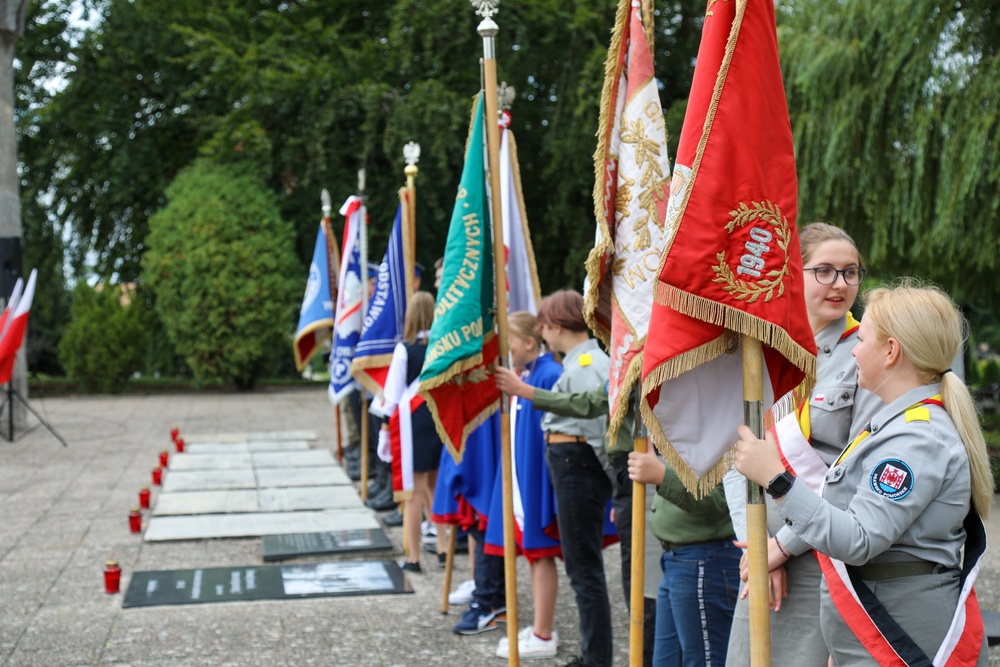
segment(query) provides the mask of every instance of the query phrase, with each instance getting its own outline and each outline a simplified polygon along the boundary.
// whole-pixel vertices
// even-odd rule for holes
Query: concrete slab
[[[241,490],[172,492],[161,493],[157,498],[152,511],[153,516],[187,515],[198,514],[218,514],[260,511],[257,491],[252,489]]]
[[[329,467],[257,469],[256,474],[257,485],[262,488],[271,487],[318,486],[339,485],[350,486],[351,482],[345,471],[340,466],[327,466]]]
[[[163,493],[185,491],[192,491],[238,489],[252,489],[256,487],[257,483],[252,469],[244,470],[207,470],[185,471],[168,471],[164,478],[162,488]]]
[[[252,452],[270,452],[303,451],[311,449],[310,442],[303,440],[289,440],[287,441],[260,441],[258,442],[252,441],[247,444],[248,450]]]
[[[318,467],[328,467],[337,465],[332,453],[327,450],[310,450],[306,451],[269,452],[253,453],[252,458],[253,467],[260,469],[273,468]]]
[[[150,542],[235,537],[250,537],[277,534],[312,532],[329,532],[380,527],[374,512],[366,508],[359,510],[340,510],[188,516],[164,516],[151,518],[144,536],[145,541]]]
[[[224,443],[214,442],[208,442],[204,443],[186,444],[184,453],[203,455],[212,454],[223,454],[230,455],[249,452],[249,445],[245,442]]]
[[[317,433],[313,430],[295,430],[293,431],[256,432],[233,432],[180,434],[186,443],[243,443],[253,441],[286,441],[317,440]]]
[[[168,459],[168,471],[220,470],[250,469],[253,465],[252,456],[248,453],[218,453],[214,454],[193,452],[188,454],[186,450],[185,453],[175,454]]]
[[[364,505],[356,491],[351,486],[312,486],[308,487],[272,488],[263,488],[258,490],[258,502],[260,511],[267,512],[330,509],[363,509]]]

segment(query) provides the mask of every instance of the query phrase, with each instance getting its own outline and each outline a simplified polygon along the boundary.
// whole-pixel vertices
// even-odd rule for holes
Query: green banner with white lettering
[[[480,93],[467,144],[466,159],[451,219],[445,250],[442,276],[424,364],[420,377],[420,394],[426,399],[440,436],[457,462],[461,461],[465,440],[472,431],[499,407],[500,394],[494,385],[493,370],[498,354],[494,325],[494,272],[489,210],[486,185],[483,97]]]

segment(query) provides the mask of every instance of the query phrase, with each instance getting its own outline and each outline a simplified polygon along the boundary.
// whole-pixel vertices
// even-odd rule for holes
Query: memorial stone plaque
[[[164,571],[141,571],[133,574],[123,602],[123,608],[169,605],[298,598],[413,593],[398,564],[390,560],[374,561],[350,561],[277,566],[273,565]]]
[[[262,555],[265,562],[278,561],[298,556],[365,551],[389,550],[393,548],[391,543],[381,528],[328,532],[304,533],[262,536]]]

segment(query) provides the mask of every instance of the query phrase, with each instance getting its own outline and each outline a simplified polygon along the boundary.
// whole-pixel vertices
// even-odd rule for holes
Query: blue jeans
[[[468,535],[476,541],[474,556],[475,568],[475,581],[476,587],[473,594],[473,599],[482,607],[488,609],[496,609],[505,607],[505,574],[503,558],[484,553],[485,531],[481,531],[475,526],[468,529]],[[496,518],[502,521],[502,517]]]
[[[740,587],[739,570],[741,551],[727,540],[681,547],[664,553],[661,558],[662,578],[658,593],[655,642],[653,663],[655,667],[710,667],[724,665],[734,610]]]
[[[546,458],[555,495],[560,541],[566,569],[577,603],[581,636],[581,662],[589,667],[610,667],[612,663],[612,638],[610,605],[603,564],[603,530],[605,509],[612,495],[611,482],[591,446],[586,443],[556,443],[547,445]]]

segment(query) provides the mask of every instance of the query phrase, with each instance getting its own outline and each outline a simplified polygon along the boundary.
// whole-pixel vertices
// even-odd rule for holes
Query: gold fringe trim
[[[351,371],[351,376],[373,395],[378,396],[382,394],[383,389],[368,373],[368,369],[375,367],[388,367],[391,362],[392,356],[392,352],[387,354],[373,355],[360,358],[355,358],[352,360]]]
[[[730,346],[727,337],[725,334],[689,351],[666,360],[655,367],[647,374],[643,381],[643,406],[645,402],[645,397],[652,391],[667,381],[674,379],[684,373],[694,369],[719,357],[726,353]]]
[[[632,399],[631,394],[633,389],[641,378],[643,355],[640,344],[640,351],[630,362],[618,393],[619,398],[614,413],[609,416],[609,420],[606,438],[606,442],[610,444],[617,444],[618,433],[629,410],[629,406]]]
[[[463,455],[464,443],[470,433],[474,430],[499,407],[499,399],[488,406],[465,425],[461,438],[461,447],[452,442],[450,436],[441,420],[439,409],[431,391],[447,383],[455,376],[485,363],[481,351],[471,357],[454,363],[436,377],[420,382],[418,393],[423,396],[432,416],[437,433],[457,463],[460,463]],[[483,347],[497,335],[491,331],[483,336]]]
[[[523,195],[515,135],[508,127],[507,131],[509,139],[511,168],[522,226],[522,234],[525,241],[527,257],[529,265],[530,277],[532,284],[532,292],[536,309],[542,300],[535,256],[533,248]]]
[[[704,122],[702,135],[696,153],[689,184],[685,189],[684,199],[679,210],[677,232],[683,224],[687,206],[696,181],[707,144],[714,122],[721,96],[734,53],[747,3],[746,0],[737,0],[737,11],[732,24],[726,47],[726,51],[718,73],[709,109]],[[662,276],[663,265],[678,235],[676,231],[671,238],[667,240],[662,256],[664,261],[660,263],[660,272]]]
[[[814,381],[816,373],[816,357],[800,345],[781,327],[737,308],[680,290],[670,285],[661,283],[656,286],[655,297],[659,303],[691,317],[720,326],[755,339],[776,350]]]
[[[297,371],[301,372],[312,357],[319,349],[321,345],[332,337],[332,332],[334,325],[333,319],[325,318],[314,322],[298,333],[297,332],[293,340],[293,354]],[[298,345],[299,341],[311,333],[315,338],[315,345],[312,351],[305,359],[301,358],[300,351]],[[316,335],[319,329],[326,329]]]
[[[641,406],[642,417],[650,434],[650,438],[657,450],[676,474],[687,490],[693,494],[696,499],[700,499],[711,493],[733,466],[735,461],[735,450],[731,446],[720,459],[706,474],[699,478],[668,441],[649,405],[644,390]]]
[[[411,490],[409,491],[393,491],[393,502],[399,503],[411,500],[413,496],[413,491]]]
[[[605,75],[602,91],[597,135],[598,141],[594,156],[595,174],[595,183],[593,192],[595,217],[601,237],[589,254],[586,265],[589,288],[586,295],[584,307],[584,319],[597,337],[608,345],[610,320],[605,324],[598,320],[597,313],[600,304],[599,289],[603,282],[602,278],[606,275],[607,257],[613,254],[614,247],[605,213],[604,200],[605,166],[608,148],[608,134],[614,123],[612,115],[618,96],[619,73],[618,66],[625,43],[625,33],[627,29],[631,0],[619,0],[614,27],[605,66]]]

